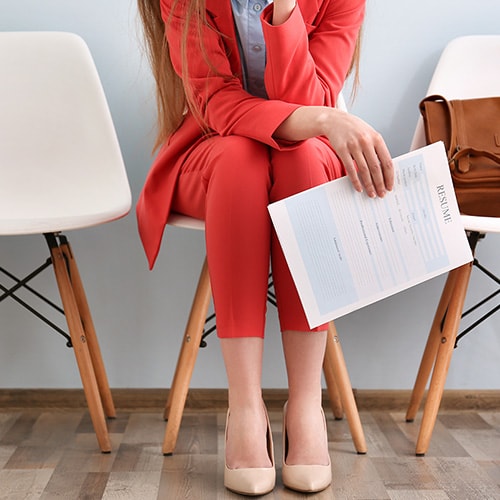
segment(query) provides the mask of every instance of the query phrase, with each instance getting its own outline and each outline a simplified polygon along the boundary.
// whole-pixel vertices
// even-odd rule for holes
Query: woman
[[[286,487],[301,491],[321,491],[332,482],[324,415],[321,408],[321,371],[326,342],[326,324],[311,331],[268,216],[267,204],[347,174],[355,189],[371,197],[382,196],[394,185],[391,157],[381,136],[362,120],[335,108],[335,103],[353,61],[365,5],[364,0],[297,0],[205,0],[138,0],[158,90],[158,153],[137,204],[139,229],[151,268],[154,264],[170,210],[205,220],[207,257],[220,340],[229,386],[229,409],[227,418],[224,481],[226,487],[241,494],[258,495],[271,491],[275,483],[275,468],[270,429],[261,393],[261,377],[268,269],[271,260],[289,387],[289,397],[284,414],[284,434],[283,481]]]

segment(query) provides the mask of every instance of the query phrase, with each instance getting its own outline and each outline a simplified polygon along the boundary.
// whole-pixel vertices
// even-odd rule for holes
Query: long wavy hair
[[[161,15],[160,0],[138,0],[138,8],[143,27],[146,50],[156,84],[157,126],[157,134],[154,146],[154,150],[160,147],[165,141],[181,124],[188,108],[203,128],[207,124],[200,112],[188,81],[188,49],[187,45],[188,31],[193,25],[200,35],[197,39],[202,40],[201,33],[203,26],[207,23],[205,13],[205,0],[175,0],[174,7],[181,1],[185,6],[185,16],[184,31],[181,41],[182,78],[174,70],[170,57],[168,43],[165,35],[166,27]],[[359,83],[359,70],[361,35],[360,31],[349,70],[347,76],[354,73],[353,94]],[[199,49],[205,55],[204,47],[200,45]]]

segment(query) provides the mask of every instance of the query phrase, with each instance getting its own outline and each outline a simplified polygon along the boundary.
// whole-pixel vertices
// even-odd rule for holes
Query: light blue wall
[[[79,262],[98,332],[111,386],[116,387],[169,387],[190,302],[203,256],[203,239],[200,233],[172,229],[154,272],[148,271],[136,232],[135,219],[132,214],[121,221],[97,228],[82,230],[69,235]],[[424,93],[441,50],[450,39],[465,34],[499,33],[500,3],[496,0],[420,0],[368,0],[361,73],[362,84],[352,111],[368,121],[384,135],[394,156],[406,152],[410,144],[418,114],[417,105]],[[135,200],[141,187],[150,163],[154,101],[147,63],[141,54],[135,2],[131,0],[0,0],[0,30],[60,30],[77,32],[86,40],[93,54],[106,91],[118,132]],[[341,319],[337,322],[353,384],[357,388],[411,388],[443,281],[440,277]],[[73,356],[59,336],[11,301],[1,303],[0,387],[79,387],[80,383]],[[500,315],[485,323],[463,340],[454,355],[448,381],[448,388],[500,388]],[[1,238],[0,255],[2,265],[22,275],[46,258],[43,238],[30,236]],[[286,387],[286,382],[275,312],[270,308],[263,381],[264,387]],[[201,352],[192,383],[192,387],[225,387],[225,376],[216,338],[211,338],[207,349]],[[479,245],[478,255],[482,262],[500,274],[498,254],[500,236],[490,236]],[[471,287],[471,297],[494,289],[485,279],[475,273]],[[48,274],[36,279],[37,286],[47,285],[53,298],[57,296],[52,276]]]

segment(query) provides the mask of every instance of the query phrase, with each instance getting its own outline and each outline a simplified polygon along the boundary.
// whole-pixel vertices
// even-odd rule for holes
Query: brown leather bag
[[[439,95],[431,95],[422,100],[419,107],[423,118],[427,144],[443,140],[446,148],[453,182],[460,210],[463,214],[486,216],[500,216],[500,97],[492,97],[449,101]]]

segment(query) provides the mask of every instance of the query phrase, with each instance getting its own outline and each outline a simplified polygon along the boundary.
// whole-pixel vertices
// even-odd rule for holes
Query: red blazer
[[[272,26],[269,21],[272,14],[272,3],[262,14],[267,57],[265,75],[266,90],[269,100],[252,96],[243,89],[240,57],[238,49],[230,0],[206,0],[207,17],[210,27],[203,27],[204,45],[208,59],[217,70],[216,75],[204,57],[195,36],[189,41],[189,74],[200,108],[204,111],[211,133],[222,135],[240,135],[254,139],[279,150],[292,145],[273,139],[274,130],[300,105],[319,105],[334,106],[349,67],[358,32],[364,16],[365,0],[300,0],[289,19],[282,25]],[[189,112],[178,130],[172,134],[157,156],[147,177],[136,208],[140,236],[151,268],[156,260],[169,213],[176,180],[184,158],[203,137],[203,132]],[[167,35],[172,62],[176,71],[181,74],[180,43],[184,23],[180,7],[172,11],[173,0],[160,0],[163,18],[168,25]]]

